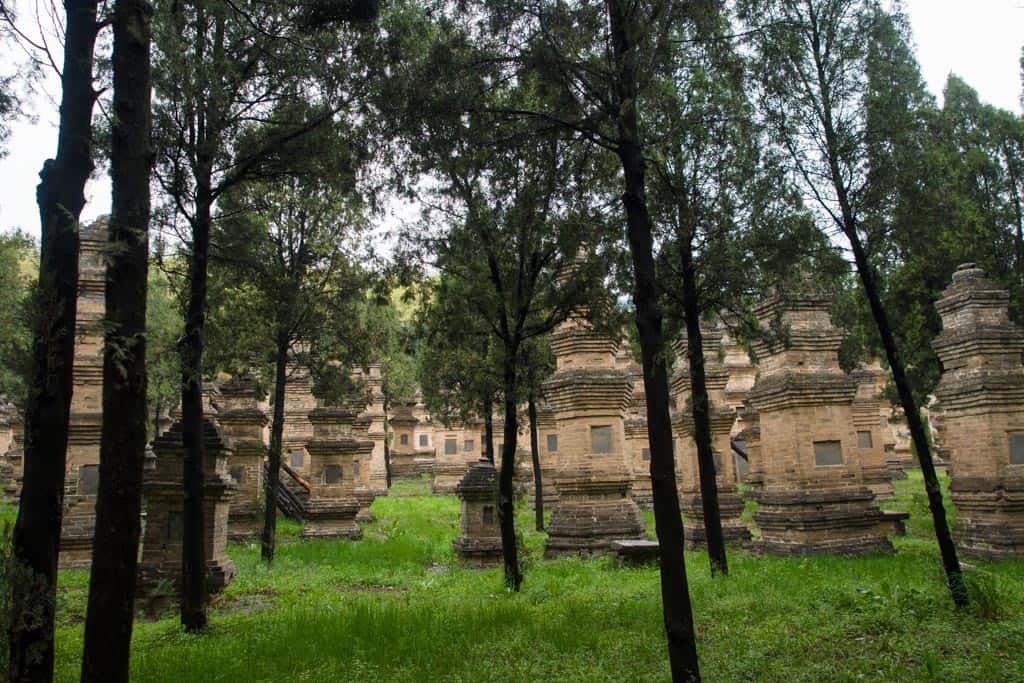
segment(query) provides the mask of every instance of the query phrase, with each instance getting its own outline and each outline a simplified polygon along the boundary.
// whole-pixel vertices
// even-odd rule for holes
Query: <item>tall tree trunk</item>
[[[945,511],[940,484],[936,472],[930,447],[915,399],[885,310],[882,304],[874,275],[856,230],[846,232],[854,254],[857,269],[884,347],[885,351],[922,471],[937,541],[952,598],[957,606],[967,606],[969,599],[955,545],[952,538]]]
[[[534,392],[531,388],[528,397],[528,412],[530,432],[530,442],[535,494],[535,522],[537,531],[544,531],[544,512],[543,493],[542,472],[540,464],[536,401]]]
[[[277,344],[275,362],[274,402],[268,458],[268,472],[265,484],[265,497],[264,524],[261,540],[261,558],[268,563],[273,562],[276,546],[276,523],[277,515],[276,494],[280,481],[280,472],[282,457],[283,432],[285,415],[284,406],[286,395],[287,367],[289,343],[279,335]]]
[[[92,86],[94,45],[98,28],[96,19],[98,2],[94,0],[67,0],[57,158],[44,163],[37,192],[41,231],[37,318],[33,340],[31,382],[26,402],[24,440],[24,473],[18,516],[13,533],[13,556],[29,575],[31,585],[13,587],[12,608],[15,616],[10,630],[9,680],[14,681],[47,681],[53,678],[54,612],[69,419],[72,391],[79,252],[78,220],[85,201],[83,188],[93,168],[91,157],[91,117],[96,94]],[[21,620],[19,614],[33,615]]]
[[[515,532],[513,482],[518,431],[518,417],[515,399],[517,385],[516,350],[507,348],[504,371],[504,440],[502,452],[503,457],[499,474],[499,514],[506,587],[515,592],[519,592],[523,578],[519,567],[517,542]]]
[[[493,400],[489,392],[485,396],[483,403],[484,419],[484,437],[483,452],[485,457],[493,464],[495,460],[493,437]]]
[[[626,0],[606,0],[616,71],[615,95],[619,141],[617,151],[624,173],[624,191],[622,198],[627,220],[627,236],[633,261],[635,313],[641,351],[647,407],[648,436],[651,452],[652,491],[655,523],[660,549],[660,569],[663,612],[672,676],[674,683],[700,680],[699,665],[684,556],[684,535],[676,485],[669,404],[669,389],[662,326],[662,314],[657,293],[651,220],[647,209],[645,193],[645,171],[638,125],[636,103],[637,58],[632,38],[641,31]]]
[[[699,476],[706,540],[709,556],[711,574],[728,575],[726,552],[720,516],[710,421],[710,403],[707,391],[702,334],[700,327],[700,310],[690,236],[692,232],[680,239],[681,259],[681,270],[683,285],[683,305],[686,328],[688,364],[690,369],[692,415],[694,422],[694,438],[697,445]]]
[[[209,177],[201,172],[196,204],[196,213],[192,223],[192,248],[189,275],[190,288],[185,321],[185,332],[181,342],[182,368],[182,418],[184,507],[183,524],[181,622],[188,633],[204,630],[207,622],[206,607],[207,600],[204,507],[204,463],[202,385],[202,357],[206,309],[210,227],[212,206]]]
[[[111,145],[112,206],[105,297],[107,329],[104,348],[102,433],[95,531],[81,675],[82,682],[128,682],[133,621],[142,496],[143,467],[147,435],[146,323],[150,203],[149,182],[152,159],[150,144],[150,100],[151,94],[150,49],[152,8],[147,0],[116,0],[113,19],[113,111]]]

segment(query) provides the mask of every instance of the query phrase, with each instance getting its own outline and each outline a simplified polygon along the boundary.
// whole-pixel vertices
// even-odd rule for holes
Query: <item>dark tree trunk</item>
[[[208,175],[201,172],[200,184],[197,191],[196,214],[192,222],[192,248],[189,276],[190,289],[185,322],[185,332],[181,342],[182,368],[182,418],[184,507],[183,524],[181,621],[187,632],[197,632],[205,629],[207,621],[206,563],[204,509],[204,463],[202,385],[202,358],[207,296],[207,283],[212,200]]]
[[[61,527],[69,416],[73,385],[73,364],[78,278],[78,221],[84,202],[84,186],[93,168],[91,157],[91,117],[96,94],[93,89],[93,53],[97,30],[97,1],[67,0],[57,159],[45,161],[37,190],[41,235],[37,317],[33,340],[31,382],[26,402],[24,438],[24,475],[19,510],[12,541],[14,559],[30,573],[31,585],[15,587],[11,602],[14,614],[9,641],[9,680],[14,681],[50,681],[53,675],[54,641],[54,612],[59,544]],[[17,615],[30,612],[34,618],[20,620]]]
[[[537,531],[544,531],[544,513],[543,492],[542,473],[540,463],[536,402],[534,393],[531,389],[528,396],[528,412],[530,431],[530,440],[533,474],[534,478],[535,510],[535,522]]]
[[[275,366],[274,405],[271,425],[270,446],[268,456],[268,475],[265,484],[265,499],[264,524],[261,540],[261,558],[268,563],[273,562],[276,545],[276,521],[277,517],[276,494],[279,485],[282,456],[283,432],[285,415],[284,406],[286,395],[287,365],[289,346],[288,342],[279,338],[276,351]]]
[[[495,463],[495,458],[493,438],[493,401],[489,393],[488,393],[483,402],[484,418],[484,438],[483,451],[484,457],[492,463]]]
[[[107,331],[105,335],[103,378],[103,415],[95,531],[81,675],[82,682],[128,683],[142,496],[143,465],[147,435],[146,312],[148,272],[148,233],[150,214],[149,180],[152,157],[150,147],[150,45],[152,8],[146,0],[116,0],[113,19],[113,109],[111,147],[112,208],[105,296]]]
[[[656,283],[651,220],[647,208],[645,194],[645,171],[636,110],[636,51],[631,38],[640,32],[631,8],[623,7],[625,0],[606,0],[616,71],[615,95],[619,141],[617,151],[623,169],[624,191],[622,198],[627,220],[627,236],[633,261],[635,313],[641,351],[647,406],[648,435],[651,453],[652,494],[656,529],[660,548],[660,572],[664,622],[673,682],[700,681],[695,634],[684,556],[684,536],[675,477],[669,398],[668,372],[665,362],[661,311]]]
[[[683,305],[687,339],[687,351],[691,385],[692,416],[694,421],[694,438],[697,446],[699,475],[706,540],[709,556],[711,574],[728,575],[726,552],[720,516],[710,421],[710,403],[707,390],[696,276],[692,255],[692,247],[688,235],[680,240],[683,292]]]
[[[925,431],[886,312],[882,304],[874,275],[856,230],[846,231],[854,254],[857,269],[881,338],[922,471],[938,544],[949,587],[954,603],[959,606],[967,606],[969,599],[955,545],[950,532],[943,501],[941,488]]]
[[[520,590],[523,578],[519,568],[517,542],[515,532],[513,482],[518,430],[518,419],[516,402],[517,372],[516,364],[517,352],[513,349],[507,349],[504,372],[504,440],[502,452],[502,460],[499,476],[499,515],[506,586],[515,593]]]
[[[390,489],[392,485],[392,476],[390,452],[390,439],[389,410],[389,403],[386,399],[383,404],[384,416],[384,428],[385,432],[384,447],[384,457],[386,480],[386,488]]]

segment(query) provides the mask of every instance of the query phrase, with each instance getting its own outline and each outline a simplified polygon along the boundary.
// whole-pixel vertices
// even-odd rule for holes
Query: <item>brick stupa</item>
[[[1024,556],[1024,367],[1021,360],[1024,353],[1024,332],[1008,318],[1009,294],[972,263],[960,266],[936,307],[942,318],[943,330],[932,344],[945,369],[935,392],[944,407],[944,434],[951,463],[951,498],[958,512],[953,535],[960,548],[968,554],[994,559]]]
[[[545,552],[547,556],[586,554],[606,551],[613,540],[647,538],[639,508],[629,495],[632,482],[631,468],[625,449],[624,417],[631,398],[632,383],[628,374],[616,367],[617,341],[593,328],[581,310],[555,330],[551,337],[551,346],[556,362],[556,372],[545,382],[544,390],[558,426],[559,469],[555,479],[559,498],[551,513]]]
[[[268,449],[263,436],[268,422],[267,414],[260,404],[256,380],[250,376],[242,374],[222,384],[219,402],[218,422],[234,448],[228,461],[228,472],[237,487],[230,504],[228,531],[230,539],[240,541],[249,539],[260,534],[263,528],[264,500],[264,463]]]
[[[307,447],[310,456],[309,475],[310,492],[306,507],[306,522],[302,534],[303,538],[341,538],[358,539],[363,535],[356,521],[360,506],[355,496],[354,458],[363,450],[372,450],[372,442],[367,438],[357,438],[353,426],[357,411],[348,406],[324,405],[311,411],[309,418],[315,432]]]
[[[837,354],[843,335],[830,321],[828,296],[806,291],[786,297],[772,296],[754,310],[765,329],[777,321],[785,331],[786,340],[759,340],[754,346],[761,365],[758,378],[748,400],[758,412],[759,432],[758,463],[750,468],[761,481],[752,493],[759,506],[755,520],[762,534],[761,548],[775,554],[805,554],[818,553],[859,554],[892,550],[886,535],[891,528],[878,508],[873,491],[866,487],[857,450],[857,437],[851,409],[857,388],[856,381],[839,368]]]
[[[736,472],[730,441],[736,413],[726,402],[725,391],[730,375],[720,359],[722,333],[718,329],[705,328],[702,332],[704,352],[706,386],[709,400],[709,418],[721,524],[724,538],[728,542],[747,544],[751,537],[749,530],[741,518],[745,504],[738,493]],[[705,523],[692,409],[692,384],[687,357],[687,344],[683,341],[676,344],[677,370],[673,377],[672,388],[676,411],[674,422],[674,434],[676,441],[676,463],[681,511],[684,517],[684,530],[686,543],[689,548],[706,544]]]

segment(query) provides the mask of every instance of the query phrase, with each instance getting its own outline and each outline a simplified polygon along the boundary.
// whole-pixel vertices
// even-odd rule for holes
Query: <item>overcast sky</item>
[[[1024,38],[1024,0],[903,0],[911,21],[921,69],[930,89],[940,98],[943,85],[949,73],[956,73],[978,91],[982,100],[1019,113],[1021,88],[1019,58]],[[0,161],[0,229],[19,227],[38,236],[39,222],[35,201],[35,188],[42,162],[56,152],[56,114],[52,101],[40,95],[28,110],[38,120],[17,122],[12,127],[8,156]],[[110,185],[106,176],[89,182],[86,193],[88,202],[83,212],[83,220],[89,220],[109,211]],[[10,51],[0,51],[0,59],[10,59]],[[55,97],[57,89],[51,84],[47,89]]]

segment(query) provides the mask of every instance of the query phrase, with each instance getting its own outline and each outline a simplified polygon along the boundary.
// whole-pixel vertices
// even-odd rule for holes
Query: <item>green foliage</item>
[[[32,314],[35,269],[38,256],[34,242],[28,235],[17,231],[0,235],[0,395],[20,406],[25,399],[27,391],[32,335],[30,318]]]
[[[7,671],[10,652],[10,643],[9,638],[11,633],[30,628],[37,628],[44,618],[43,609],[50,601],[48,597],[47,583],[42,576],[33,573],[31,569],[14,558],[12,543],[13,515],[1,514],[0,519],[0,671]],[[25,654],[30,660],[41,656],[42,643],[37,643]]]
[[[181,376],[177,342],[182,333],[181,313],[167,274],[158,265],[149,269],[146,330],[147,340],[146,354],[147,380],[147,401],[155,424],[157,414],[170,409],[177,403]]]

